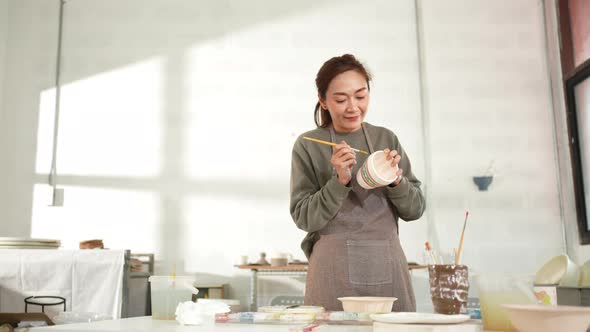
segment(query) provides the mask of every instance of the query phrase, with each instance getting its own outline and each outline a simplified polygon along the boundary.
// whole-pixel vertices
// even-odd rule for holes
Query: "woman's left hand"
[[[384,153],[388,156],[386,156],[386,160],[391,161],[391,167],[394,168],[398,166],[398,170],[396,173],[397,177],[395,181],[392,183],[394,186],[399,184],[402,178],[403,170],[398,165],[402,157],[396,152],[398,151],[394,150],[384,149]]]

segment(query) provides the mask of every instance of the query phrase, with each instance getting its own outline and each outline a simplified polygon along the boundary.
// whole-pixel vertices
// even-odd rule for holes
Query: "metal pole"
[[[427,74],[425,66],[425,61],[426,57],[424,47],[424,35],[422,17],[422,4],[421,0],[414,0],[416,34],[416,42],[418,61],[417,66],[418,72],[418,76],[420,104],[420,109],[422,121],[422,130],[425,172],[424,187],[423,191],[427,202],[433,202],[431,159],[430,124],[430,112],[428,96]],[[427,234],[430,244],[440,253],[439,239],[435,221],[436,219],[434,209],[426,209],[425,213],[428,221],[427,227]]]
[[[257,311],[257,275],[258,271],[256,269],[252,269],[251,272],[251,279],[250,292],[251,290],[250,297],[250,311],[254,312]]]
[[[58,38],[56,66],[55,81],[56,90],[55,103],[54,125],[51,169],[49,177],[49,183],[55,190],[56,186],[56,174],[57,170],[56,166],[57,152],[57,148],[59,124],[60,104],[61,87],[60,83],[61,61],[62,38],[63,26],[63,16],[65,0],[59,0],[60,4],[59,9]]]

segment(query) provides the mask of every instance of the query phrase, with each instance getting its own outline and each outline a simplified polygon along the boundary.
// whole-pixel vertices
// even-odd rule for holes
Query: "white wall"
[[[441,246],[449,249],[457,245],[466,208],[471,212],[464,245],[464,262],[481,271],[509,271],[521,273],[534,272],[545,260],[565,250],[562,235],[557,177],[557,168],[553,137],[553,119],[550,87],[546,61],[543,9],[539,1],[533,0],[487,2],[455,0],[439,1],[422,1],[425,42],[425,67],[429,121],[432,181],[431,220],[440,238]],[[478,192],[472,181],[473,176],[483,175],[492,159],[495,163],[496,174],[488,192]]]
[[[424,173],[419,102],[413,2],[374,1],[371,6],[351,1],[307,1],[290,4],[270,2],[158,1],[74,1],[67,1],[64,26],[63,61],[58,168],[60,185],[67,189],[64,208],[47,208],[47,186],[42,184],[50,164],[53,91],[31,80],[29,85],[18,90],[13,102],[33,104],[26,95],[33,96],[37,107],[20,107],[18,117],[27,118],[29,127],[39,129],[36,143],[16,137],[37,160],[13,151],[11,160],[34,167],[38,176],[16,181],[22,170],[11,170],[4,179],[24,191],[12,200],[33,207],[11,223],[28,225],[32,218],[32,236],[61,238],[66,246],[74,246],[82,239],[103,238],[108,247],[156,253],[158,273],[168,273],[175,262],[179,273],[198,274],[200,282],[231,280],[231,295],[245,301],[249,274],[231,267],[236,257],[247,253],[254,262],[260,251],[288,251],[303,259],[299,244],[304,234],[295,228],[288,211],[290,160],[292,144],[299,133],[313,128],[314,77],[323,62],[333,56],[353,51],[375,74],[371,110],[367,120],[398,132],[419,176]],[[424,242],[411,240],[425,238],[426,222],[413,222],[402,229],[409,258],[415,259]],[[300,292],[302,284],[279,279],[261,287],[266,290],[279,284]],[[25,53],[8,58],[12,66],[27,63],[36,53]],[[31,1],[25,1],[21,8],[12,9],[38,16],[43,8],[36,9]],[[26,20],[15,21],[15,35],[19,35]],[[16,207],[9,203],[5,215],[17,215]],[[31,181],[38,182],[31,199]]]
[[[5,45],[4,90],[4,112],[0,126],[1,137],[3,142],[2,159],[0,166],[0,172],[2,179],[0,189],[1,207],[0,225],[4,236],[21,236],[30,234],[31,226],[33,184],[35,183],[35,162],[37,131],[37,120],[40,97],[40,92],[52,86],[54,80],[57,33],[57,12],[56,1],[44,0],[40,1],[7,1],[4,5],[2,24],[8,32]]]
[[[0,0],[0,119],[1,119],[3,107],[4,76],[5,58],[6,49],[8,34],[8,27],[7,23],[8,13],[8,0]]]
[[[47,208],[46,177],[50,161],[57,6],[53,0],[10,1],[9,44],[6,60],[5,119],[0,125],[10,147],[2,151],[8,163],[0,163],[0,193],[9,199],[1,201],[0,225],[6,234],[61,238],[71,248],[82,239],[103,238],[108,247],[157,253],[159,273],[168,273],[175,262],[180,273],[197,274],[200,281],[231,281],[230,295],[245,301],[249,275],[232,267],[236,257],[247,253],[254,261],[260,251],[290,251],[300,258],[299,243],[304,234],[295,228],[288,213],[288,188],[291,147],[296,135],[313,127],[314,78],[318,68],[329,57],[351,51],[365,61],[375,76],[369,122],[385,125],[398,133],[429,196],[427,215],[422,220],[401,225],[401,238],[409,260],[418,260],[426,239],[438,244],[443,252],[457,246],[465,209],[471,210],[462,260],[475,271],[508,271],[531,274],[544,260],[563,251],[556,157],[554,146],[552,109],[545,55],[543,13],[539,1],[419,1],[422,37],[422,54],[418,54],[414,1],[303,1],[290,4],[261,0],[246,2],[185,1],[67,1],[64,26],[63,79],[58,168],[60,185],[66,188],[66,205],[61,208]],[[498,171],[488,192],[478,192],[470,177],[483,173],[492,159]],[[283,286],[299,292],[302,283],[278,279],[261,286],[264,292]],[[418,301],[428,303],[423,276],[416,273]],[[423,101],[420,97],[419,57],[422,57]],[[428,135],[423,139],[423,122]]]
[[[0,129],[3,129],[4,117],[4,93],[5,71],[6,50],[8,42],[8,26],[7,22],[8,16],[8,0],[0,0]],[[0,130],[0,155],[4,153],[6,141],[3,130]],[[5,189],[0,188],[0,208],[4,207],[6,199]],[[0,216],[0,225],[4,225],[3,216]],[[0,164],[4,163],[5,158],[0,158],[2,161]],[[0,171],[1,171],[3,166],[0,166]]]

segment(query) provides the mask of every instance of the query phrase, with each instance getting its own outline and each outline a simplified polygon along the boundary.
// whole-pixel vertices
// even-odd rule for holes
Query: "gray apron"
[[[381,296],[398,298],[393,307],[393,311],[415,312],[416,308],[415,299],[407,262],[399,240],[396,210],[386,197],[384,188],[366,190],[358,185],[354,171],[351,182],[353,187],[336,216],[319,232],[319,240],[315,243],[309,261],[304,304],[322,306],[329,311],[343,311],[342,304],[337,298],[348,296]],[[370,153],[374,152],[371,140],[363,124],[362,128]],[[331,142],[335,141],[335,132],[330,128]]]

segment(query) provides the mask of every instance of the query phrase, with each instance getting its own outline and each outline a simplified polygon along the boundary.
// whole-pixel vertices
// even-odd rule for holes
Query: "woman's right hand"
[[[333,154],[330,161],[337,173],[338,181],[344,185],[348,184],[352,178],[352,169],[356,163],[356,155],[354,150],[344,141],[333,147]]]

